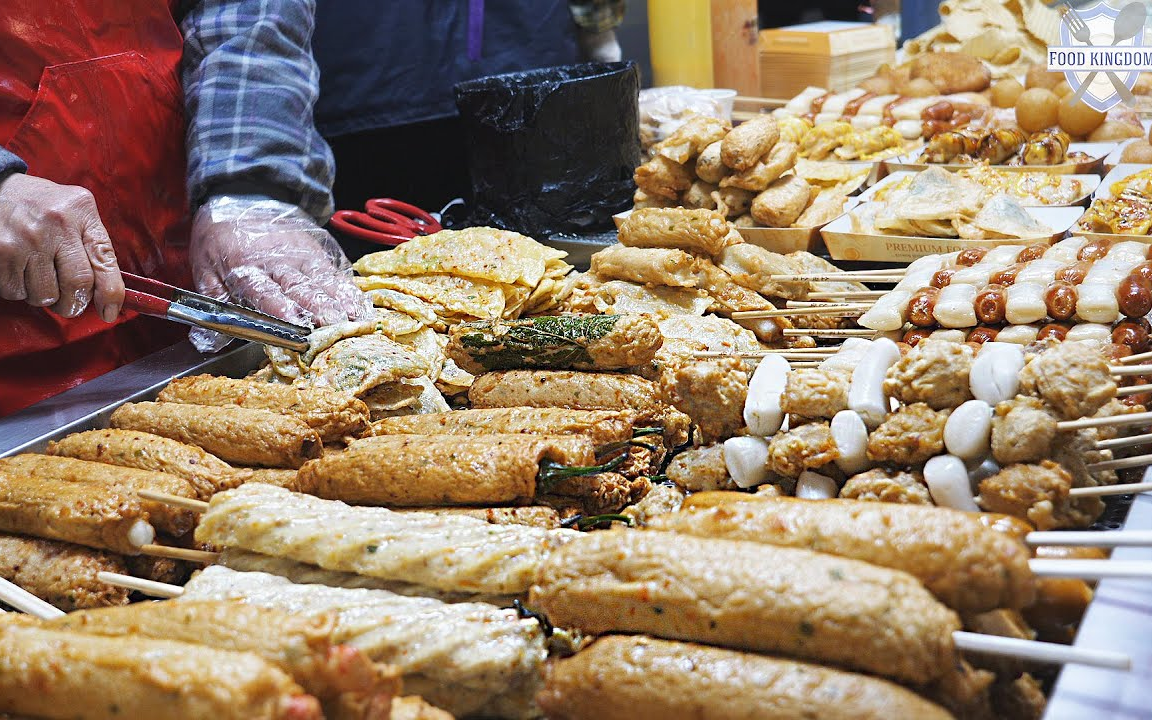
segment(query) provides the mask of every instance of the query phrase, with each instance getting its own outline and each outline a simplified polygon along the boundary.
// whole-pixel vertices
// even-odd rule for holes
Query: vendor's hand
[[[123,304],[124,286],[110,239],[102,223],[92,194],[84,188],[59,184],[37,177],[15,172],[0,183],[0,298],[47,308],[64,317],[71,318],[80,315],[92,300],[105,323],[115,321]]]
[[[199,211],[194,219],[190,252],[193,274],[198,292],[220,299],[229,299],[300,325],[324,325],[371,316],[371,306],[363,292],[352,283],[350,266],[332,237],[303,212],[291,205],[263,199],[214,198]]]
[[[581,29],[578,33],[578,42],[583,60],[591,62],[619,62],[622,58],[622,49],[618,41],[615,31],[611,29],[599,32],[591,32]]]

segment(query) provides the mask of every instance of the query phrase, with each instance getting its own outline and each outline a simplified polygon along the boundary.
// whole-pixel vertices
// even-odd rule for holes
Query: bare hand
[[[105,323],[115,321],[123,304],[124,287],[111,241],[102,223],[92,194],[84,188],[60,184],[16,172],[0,183],[0,299],[22,301],[34,306],[45,307],[67,319],[80,315],[92,300]]]

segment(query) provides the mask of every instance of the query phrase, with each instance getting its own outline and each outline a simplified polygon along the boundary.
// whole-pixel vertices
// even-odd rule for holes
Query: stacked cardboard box
[[[826,21],[761,31],[758,46],[760,73],[760,92],[763,97],[784,99],[791,98],[809,86],[823,87],[835,91],[847,90],[872,75],[882,63],[895,64],[895,35],[890,25]]]

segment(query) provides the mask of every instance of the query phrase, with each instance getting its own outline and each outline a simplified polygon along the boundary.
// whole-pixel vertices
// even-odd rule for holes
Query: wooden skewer
[[[40,619],[47,620],[66,615],[62,611],[6,579],[0,578],[0,600],[16,609]]]
[[[1044,663],[1065,664],[1080,664],[1113,669],[1131,670],[1131,658],[1122,653],[1074,647],[1060,644],[1018,639],[961,631],[953,632],[953,640],[958,649],[971,652],[979,652],[1007,656]]]
[[[1029,533],[1025,536],[1025,543],[1034,546],[1066,546],[1089,547],[1152,547],[1152,530],[1123,530],[1119,531],[1088,532],[1084,531],[1037,531]]]
[[[211,564],[215,562],[219,555],[218,553],[205,551],[151,544],[140,547],[141,553],[145,555],[174,559],[206,564]]]
[[[137,494],[144,499],[162,503],[171,506],[199,513],[206,512],[209,506],[209,503],[202,501],[155,491],[145,490],[140,490]]]
[[[140,592],[151,597],[170,598],[178,597],[184,593],[184,589],[179,586],[144,579],[118,573],[101,571],[97,573],[97,580],[114,586],[125,588]]]
[[[1128,579],[1152,579],[1152,563],[1141,561],[1098,560],[1080,559],[1031,559],[1029,564],[1033,574],[1040,577],[1063,578],[1090,580],[1097,580],[1113,578]]]
[[[1135,425],[1147,423],[1152,423],[1152,412],[1144,412],[1093,418],[1084,418],[1076,420],[1057,422],[1057,430],[1062,432],[1066,431],[1100,427]],[[785,333],[790,332],[785,329]]]
[[[1118,377],[1129,376],[1143,375],[1147,374],[1152,375],[1152,365],[1141,364],[1143,365],[1111,366],[1110,369],[1111,374]]]
[[[953,640],[958,649],[1013,657],[1047,663],[1073,663],[1124,670],[1130,668],[1131,662],[1129,657],[1121,653],[1080,648],[1057,644],[957,631],[953,633]],[[141,579],[116,573],[100,572],[97,576],[102,582],[138,591],[155,597],[172,598],[181,596],[184,592],[183,587]]]
[[[1074,488],[1070,489],[1069,494],[1070,497],[1077,497],[1121,495],[1152,491],[1152,482],[1136,483]]]
[[[815,292],[809,293],[807,297],[812,300],[823,300],[876,299],[886,294],[889,291],[874,290],[857,290],[855,291],[837,291]]]
[[[890,273],[882,274],[857,275],[850,273],[838,273],[830,274],[819,274],[770,275],[767,277],[777,282],[851,282],[895,284],[905,277],[901,274]]]
[[[733,357],[751,360],[757,360],[772,355],[778,355],[787,359],[822,359],[836,354],[837,349],[817,348],[803,348],[794,350],[786,349],[778,349],[759,351],[698,351],[692,354],[695,359],[704,359],[727,358]]]
[[[878,331],[867,329],[825,329],[821,330],[813,329],[784,329],[782,332],[784,337],[801,337],[805,336],[820,337],[861,337],[870,339],[875,337],[879,334]]]
[[[1097,472],[1142,467],[1152,464],[1152,454],[1141,455],[1089,464],[1086,467],[1089,472]]]
[[[1119,397],[1128,396],[1152,391],[1152,384],[1141,384],[1118,388],[1116,395]]]
[[[1098,450],[1109,450],[1121,448],[1138,446],[1146,444],[1152,444],[1152,434],[1142,434],[1138,435],[1118,438],[1096,442],[1094,448]]]
[[[789,364],[792,369],[812,369],[819,368],[821,364],[820,362],[808,361],[794,361]]]
[[[1152,352],[1146,352],[1128,356],[1120,359],[1119,362],[1124,365],[1129,365],[1139,363],[1148,360],[1152,360]]]
[[[870,303],[836,302],[825,302],[805,301],[789,300],[785,302],[785,307],[792,308],[825,307],[831,308],[836,307],[852,307],[856,305],[872,304]]]
[[[731,313],[732,319],[755,319],[779,317],[819,316],[828,315],[855,316],[861,315],[869,309],[871,305],[850,305],[852,306],[793,308],[784,308],[771,310],[753,311],[741,311]]]

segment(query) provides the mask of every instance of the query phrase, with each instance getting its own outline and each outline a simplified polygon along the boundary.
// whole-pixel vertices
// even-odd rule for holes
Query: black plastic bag
[[[634,62],[616,63],[589,63],[484,77],[455,85],[455,99],[465,129],[475,204],[470,224],[502,227],[542,239],[554,234],[589,234],[613,229],[612,215],[629,208],[635,187],[632,177],[640,158],[637,101],[640,77]]]

